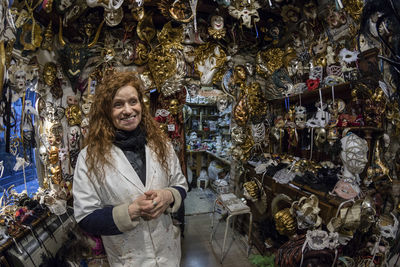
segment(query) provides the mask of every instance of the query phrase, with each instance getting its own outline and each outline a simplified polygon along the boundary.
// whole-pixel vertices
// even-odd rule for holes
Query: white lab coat
[[[87,149],[85,148],[80,152],[76,166],[73,185],[74,205],[74,215],[78,222],[95,210],[108,205],[116,206],[126,203],[130,203],[146,191],[153,189],[161,189],[173,186],[183,187],[187,192],[187,182],[181,171],[179,161],[171,146],[171,152],[168,158],[168,166],[171,173],[168,177],[156,159],[156,154],[146,145],[146,187],[141,181],[121,149],[113,145],[111,151],[112,166],[105,166],[105,177],[104,184],[92,183],[88,177],[86,160]],[[146,221],[141,218],[137,219],[137,225],[131,230],[126,231],[119,235],[102,236],[103,243],[111,266],[148,267],[158,266],[163,267],[178,267],[180,263],[181,253],[179,228],[173,225],[170,213],[164,213],[157,219]]]

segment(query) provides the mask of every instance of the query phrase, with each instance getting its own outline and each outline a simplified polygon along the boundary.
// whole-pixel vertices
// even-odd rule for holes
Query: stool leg
[[[225,245],[226,243],[227,235],[229,227],[229,223],[232,216],[233,215],[229,215],[227,218],[226,224],[224,237],[222,250],[221,253],[221,260],[220,262],[222,263],[224,256]]]
[[[215,233],[214,228],[214,223],[215,209],[217,201],[218,200],[215,200],[213,208],[212,217],[211,228],[210,243],[212,242],[213,237]]]
[[[247,256],[248,258],[251,248],[251,241],[252,225],[252,214],[250,211],[249,216],[249,229],[248,236],[248,240],[247,244],[248,242]]]

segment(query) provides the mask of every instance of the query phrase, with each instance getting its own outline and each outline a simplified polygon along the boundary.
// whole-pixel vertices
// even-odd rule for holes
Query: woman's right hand
[[[128,207],[128,212],[131,219],[132,220],[142,216],[146,214],[146,210],[147,212],[152,209],[153,209],[153,200],[149,199],[148,198],[147,196],[143,194],[132,202]]]

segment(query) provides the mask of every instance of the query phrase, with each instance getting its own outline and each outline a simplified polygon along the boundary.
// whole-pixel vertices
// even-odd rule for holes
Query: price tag
[[[175,131],[175,124],[168,124],[168,131],[172,132]]]

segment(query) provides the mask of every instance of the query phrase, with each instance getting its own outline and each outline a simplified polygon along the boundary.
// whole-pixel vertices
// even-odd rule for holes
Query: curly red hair
[[[145,104],[143,100],[144,93],[142,84],[136,72],[116,72],[104,78],[102,82],[96,89],[93,103],[90,110],[89,121],[90,121],[88,137],[85,143],[87,146],[87,156],[88,172],[94,174],[98,181],[104,180],[104,166],[111,163],[108,159],[110,153],[116,130],[111,119],[112,105],[113,99],[120,88],[127,85],[134,87],[137,91],[142,109],[142,118],[139,125],[146,133],[147,144],[155,153],[158,160],[166,172],[168,172],[167,164],[168,150],[168,138],[165,133],[161,131],[158,123],[154,120]]]

